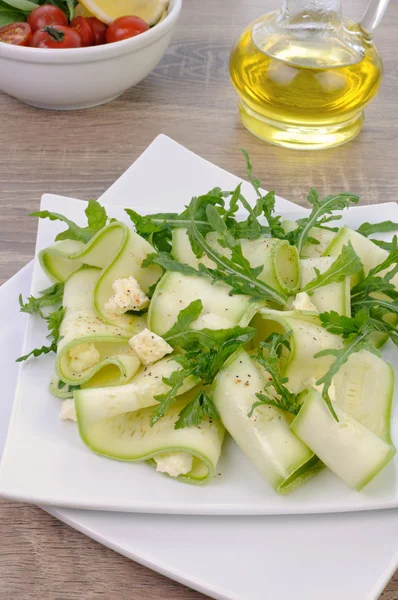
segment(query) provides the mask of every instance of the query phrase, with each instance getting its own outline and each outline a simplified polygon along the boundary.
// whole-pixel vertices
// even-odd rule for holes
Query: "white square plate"
[[[70,507],[122,511],[185,514],[242,515],[311,513],[362,510],[398,506],[398,492],[395,473],[397,463],[390,464],[378,478],[361,493],[350,490],[327,469],[288,497],[280,497],[264,482],[232,440],[227,440],[218,470],[222,474],[206,487],[189,486],[161,476],[144,464],[121,463],[97,456],[83,445],[74,426],[59,420],[59,402],[48,393],[47,389],[54,362],[53,356],[45,356],[36,361],[32,360],[21,366],[12,418],[0,472],[0,493],[5,496],[41,504],[53,504]],[[192,193],[201,193],[218,184],[225,188],[235,186],[237,179],[216,168],[209,169],[209,164],[177,146],[178,178],[174,179],[177,170],[162,170],[166,183],[159,185],[154,178],[153,197],[147,198],[148,181],[154,172],[144,167],[145,153],[135,168],[140,174],[134,180],[135,195],[141,201],[129,204],[142,211],[156,211],[167,205],[168,210],[178,209],[189,200]],[[345,212],[345,221],[354,227],[365,220],[398,219],[398,207],[394,204],[375,207],[361,207]],[[42,200],[42,208],[62,212],[73,220],[82,221],[84,204],[78,201],[47,195]],[[43,325],[37,318],[29,318],[23,352],[42,344],[46,334]],[[48,221],[40,221],[36,251],[52,243],[58,225]],[[31,292],[36,293],[48,284],[36,261]],[[120,192],[122,178],[111,188],[116,202],[126,202],[125,192]],[[123,218],[123,208],[114,206],[108,209],[110,216]],[[397,440],[396,421],[395,415],[393,437]],[[160,153],[160,164],[164,166],[165,156]],[[193,180],[201,182],[193,190]],[[104,199],[110,199],[110,191]]]
[[[231,517],[217,518],[209,517],[127,514],[46,507],[48,511],[59,519],[110,548],[142,564],[219,600],[289,600],[293,591],[297,600],[355,600],[376,600],[398,565],[398,511],[394,510],[352,514],[305,516],[241,518]],[[32,262],[0,288],[0,315],[5,316],[2,320],[2,343],[0,347],[0,378],[2,382],[2,400],[0,404],[0,458],[3,448],[15,390],[18,367],[13,357],[21,353],[23,332],[27,316],[18,312],[18,294],[28,295],[32,276]],[[179,168],[173,159],[176,148],[192,157],[191,153],[164,136],[158,136],[145,153],[145,165],[152,170],[159,164],[160,154],[168,150],[166,161],[169,172],[174,172],[177,180]],[[123,177],[124,186],[119,186],[120,203],[127,203],[142,160],[134,164]],[[217,171],[216,167],[196,157],[203,171]],[[201,182],[193,180],[191,194]],[[289,577],[286,577],[286,564],[289,564]],[[106,200],[112,204],[112,196]]]

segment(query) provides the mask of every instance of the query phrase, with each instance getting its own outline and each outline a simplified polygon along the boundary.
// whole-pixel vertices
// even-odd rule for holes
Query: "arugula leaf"
[[[199,248],[216,263],[217,269],[210,269],[199,263],[198,269],[174,260],[165,252],[148,255],[141,265],[144,267],[154,264],[161,266],[164,270],[176,272],[190,276],[202,276],[210,278],[214,282],[218,281],[228,284],[231,288],[231,293],[251,296],[255,300],[271,300],[277,304],[284,305],[288,299],[285,295],[257,279],[262,270],[261,266],[254,269],[243,255],[239,241],[234,239],[226,228],[225,232],[232,255],[231,259],[224,256],[210,246],[203,235],[196,229],[195,225],[191,225],[192,229],[192,235]],[[222,227],[226,227],[220,216]]]
[[[65,313],[65,308],[61,306],[58,310],[53,312],[47,317],[46,317],[49,333],[48,337],[53,339],[56,344],[59,342],[60,336],[59,330]]]
[[[156,264],[162,267],[165,271],[169,271],[178,272],[185,275],[194,276],[199,276],[204,274],[200,272],[193,267],[179,262],[170,257],[170,255],[166,252],[159,252],[158,254],[154,253],[148,255],[144,260],[141,265],[143,268],[151,265],[152,264]]]
[[[187,228],[190,222],[190,217],[187,207],[180,213],[159,213],[142,216],[132,209],[125,209],[125,211],[133,222],[137,233],[146,239],[153,245],[155,249],[161,252],[171,252],[172,230],[178,228]],[[198,198],[198,203],[195,218],[198,228],[206,234],[211,229],[208,223],[205,210],[208,205],[218,205],[222,210],[224,205],[223,197],[230,192],[222,192],[220,188],[216,188],[206,194]]]
[[[223,216],[223,219],[229,231],[233,237],[241,239],[256,239],[263,233],[269,233],[269,228],[262,226],[258,220],[257,207],[253,208],[241,193],[241,184],[239,184],[233,193],[230,199],[229,207]],[[248,213],[246,220],[238,221],[235,218],[235,214],[239,207],[240,202]]]
[[[88,226],[83,228],[63,215],[45,210],[34,212],[29,216],[35,216],[41,218],[47,218],[53,221],[60,221],[65,223],[68,227],[68,229],[58,234],[55,239],[56,241],[68,239],[79,241],[86,243],[94,237],[109,221],[104,207],[99,204],[96,200],[89,200],[85,212],[88,222]]]
[[[43,354],[47,354],[51,352],[57,352],[57,347],[60,337],[59,331],[65,311],[65,309],[61,306],[58,310],[52,313],[47,317],[43,317],[46,319],[49,332],[48,337],[53,339],[51,345],[47,346],[43,346],[39,348],[34,349],[26,355],[19,357],[15,362],[21,362],[26,360],[32,356],[37,357]]]
[[[374,233],[379,233],[390,232],[398,230],[398,223],[390,221],[384,221],[379,223],[373,224],[368,222],[364,223],[359,227],[357,231],[366,237]],[[374,239],[370,239],[373,243],[389,252],[393,252],[397,248],[396,239],[395,235],[394,238],[391,242],[387,242],[380,240]]]
[[[398,223],[390,221],[385,221],[377,223],[372,223],[366,222],[361,225],[357,230],[357,232],[366,237],[368,237],[375,233],[385,233],[394,231],[398,230]]]
[[[392,300],[398,299],[398,292],[394,284],[391,283],[392,278],[398,273],[398,239],[395,235],[391,243],[391,252],[383,262],[371,269],[366,277],[355,285],[351,291],[351,299],[352,309],[354,313],[362,308],[365,304],[375,306],[375,300],[374,293],[383,294]],[[380,275],[383,271],[387,271],[384,275]],[[379,305],[382,300],[378,299]],[[393,306],[390,310],[394,311]]]
[[[392,242],[388,242],[380,240],[374,239],[370,239],[374,244],[389,252],[391,252],[393,247]]]
[[[44,315],[41,308],[54,305],[62,302],[64,289],[64,283],[59,282],[40,292],[41,296],[37,298],[33,296],[29,297],[26,303],[23,302],[22,293],[19,297],[20,311],[31,315],[38,314],[44,319]]]
[[[267,221],[269,227],[269,231],[272,237],[275,237],[285,239],[285,233],[281,221],[281,216],[274,216],[275,206],[275,195],[273,191],[267,193],[264,196],[261,191],[261,181],[253,176],[253,171],[249,156],[246,150],[242,149],[242,152],[245,158],[248,178],[254,189],[259,199],[257,203],[255,211],[257,216],[263,214]]]
[[[216,410],[212,411],[212,407],[208,399],[208,388],[227,359],[237,350],[253,338],[256,332],[254,328],[235,327],[222,330],[213,330],[207,329],[197,330],[189,329],[192,322],[197,319],[202,310],[202,303],[197,299],[180,312],[176,324],[162,337],[173,346],[177,346],[184,353],[173,357],[182,367],[168,378],[163,378],[163,382],[171,388],[167,392],[155,398],[159,403],[151,417],[151,426],[166,414],[170,406],[175,402],[178,393],[186,378],[192,376],[204,385],[202,396],[183,409],[177,422],[179,428],[186,426],[199,418],[200,414],[214,417]]]
[[[313,241],[309,237],[310,230],[314,227],[327,229],[327,223],[335,220],[341,219],[341,216],[337,216],[333,214],[334,211],[341,210],[348,207],[352,203],[358,203],[359,197],[348,192],[328,196],[321,201],[315,189],[311,189],[307,199],[313,208],[309,216],[298,220],[297,223],[298,227],[286,235],[292,245],[296,245],[300,256],[304,245],[308,241]]]
[[[352,318],[340,315],[334,311],[327,313],[321,313],[320,317],[323,327],[332,333],[340,335],[345,339],[345,343],[342,349],[324,349],[313,356],[316,358],[331,356],[335,358],[329,369],[315,384],[323,386],[322,396],[335,420],[339,421],[334,409],[329,394],[329,390],[334,377],[343,365],[347,362],[351,355],[362,350],[367,350],[380,357],[380,353],[369,340],[369,335],[375,331],[381,331],[380,325],[373,323],[368,314],[365,310],[361,310]]]
[[[175,429],[181,429],[187,427],[198,427],[206,416],[210,419],[210,423],[213,420],[219,420],[220,416],[212,400],[203,388],[181,411],[178,419],[175,425]]]
[[[341,281],[347,277],[355,274],[362,270],[363,265],[360,259],[356,253],[350,241],[349,240],[347,245],[343,246],[341,253],[326,271],[322,275],[319,270],[320,269],[315,268],[316,277],[305,286],[302,291],[311,293],[316,289],[332,283]]]
[[[154,426],[159,420],[165,416],[169,408],[177,400],[177,395],[185,380],[189,375],[184,368],[175,371],[167,378],[163,377],[163,382],[171,388],[166,393],[153,397],[159,402],[158,406],[154,410],[150,418],[150,425]]]
[[[185,308],[180,311],[176,322],[167,333],[162,337],[172,346],[180,344],[182,339],[186,340],[186,334],[192,331],[189,327],[194,321],[198,319],[203,309],[202,301],[199,299],[192,302]]]
[[[299,395],[291,392],[285,385],[288,381],[288,378],[281,378],[279,370],[280,358],[284,347],[290,350],[289,338],[291,334],[290,331],[284,334],[273,333],[266,341],[260,343],[257,353],[253,358],[260,364],[271,377],[271,380],[266,382],[265,387],[265,394],[261,393],[256,394],[258,401],[254,403],[248,415],[250,418],[255,410],[258,406],[266,404],[296,415],[300,409]]]
[[[280,305],[284,305],[287,299],[285,295],[257,279],[263,267],[252,268],[249,262],[243,255],[240,241],[235,239],[230,233],[224,221],[214,207],[208,205],[206,212],[211,229],[219,234],[219,244],[231,251],[231,258],[226,257],[210,246],[196,225],[194,217],[196,210],[197,199],[193,198],[189,206],[192,217],[188,229],[190,237],[201,252],[206,254],[216,265],[216,269],[207,268],[200,262],[197,272],[194,268],[195,274],[207,275],[214,281],[222,281],[231,287],[231,293],[248,295],[260,300],[270,300]]]
[[[37,348],[33,350],[27,354],[16,359],[16,362],[21,362],[25,361],[32,356],[37,357],[43,354],[47,354],[51,352],[56,352],[57,348],[57,346],[55,342],[54,342],[49,346],[42,346],[41,348]]]

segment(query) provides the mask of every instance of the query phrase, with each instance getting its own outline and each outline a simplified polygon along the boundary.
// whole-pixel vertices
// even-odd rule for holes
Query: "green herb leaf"
[[[181,344],[182,339],[186,340],[186,336],[191,333],[190,325],[196,320],[198,319],[203,309],[202,301],[199,299],[192,302],[184,309],[180,311],[176,322],[167,333],[162,337],[172,346]]]
[[[212,400],[205,390],[201,389],[198,393],[182,410],[179,415],[179,418],[175,425],[175,429],[181,429],[187,427],[198,427],[206,416],[211,420],[219,420],[219,414]]]
[[[290,350],[289,340],[291,333],[290,331],[285,334],[274,333],[264,342],[260,343],[257,353],[253,357],[265,370],[269,374],[271,378],[265,385],[265,394],[261,393],[256,394],[258,401],[254,403],[248,416],[251,417],[254,411],[259,406],[266,404],[296,415],[298,413],[300,406],[298,394],[291,393],[285,385],[288,381],[288,378],[281,378],[279,368],[281,355],[284,347]]]
[[[154,426],[161,418],[165,416],[171,405],[176,401],[177,395],[185,380],[189,375],[185,369],[179,369],[172,373],[169,378],[163,378],[163,382],[170,387],[168,392],[154,397],[159,403],[152,414],[150,420],[150,425]]]
[[[375,233],[385,233],[392,232],[398,230],[398,223],[390,221],[384,221],[379,223],[372,223],[366,222],[361,225],[357,230],[362,236],[368,237]]]
[[[170,257],[169,253],[163,252],[159,252],[158,254],[154,253],[147,256],[142,263],[142,268],[147,267],[153,264],[156,264],[162,267],[165,271],[169,271],[178,272],[185,275],[194,276],[203,276],[203,274],[194,268],[188,265],[179,262]]]
[[[388,242],[380,240],[374,239],[370,239],[374,244],[383,249],[387,251],[387,252],[391,252],[393,248],[393,242]]]
[[[213,380],[228,358],[237,350],[252,339],[257,331],[253,328],[235,327],[223,330],[212,330],[208,329],[196,330],[190,329],[190,325],[198,318],[202,310],[202,304],[200,300],[196,300],[180,312],[176,324],[162,337],[173,346],[177,346],[184,353],[173,357],[180,364],[181,369],[175,372],[168,378],[163,378],[163,382],[170,386],[170,390],[156,398],[159,402],[151,418],[151,426],[166,414],[170,406],[175,402],[178,393],[185,379],[190,376],[194,377],[198,382],[202,382],[205,386],[211,384]],[[195,403],[189,409],[185,407],[181,413],[178,422],[179,429],[192,420],[191,410],[197,417],[200,413],[198,403],[201,407],[202,415],[210,414],[211,406],[204,396]]]
[[[302,291],[308,292],[312,292],[316,289],[335,282],[339,282],[346,278],[355,274],[362,270],[363,265],[360,259],[356,253],[350,241],[343,247],[341,253],[326,271],[322,274],[315,268],[316,277],[305,286]]]
[[[160,252],[171,252],[172,234],[173,230],[177,228],[187,228],[191,220],[187,208],[180,213],[158,213],[145,216],[142,216],[132,209],[124,209],[134,224],[137,233],[146,239]],[[206,215],[206,207],[209,205],[218,205],[220,209],[223,209],[224,203],[223,197],[230,192],[222,192],[218,187],[208,193],[198,198],[197,213],[195,217],[197,227],[206,234],[210,229]]]
[[[230,233],[224,221],[214,207],[208,205],[206,212],[211,229],[219,234],[219,244],[231,251],[231,258],[226,257],[210,246],[195,224],[195,218],[197,198],[193,198],[189,206],[190,213],[192,217],[188,230],[191,238],[196,246],[215,263],[216,269],[206,268],[201,262],[198,269],[199,274],[206,275],[214,281],[222,281],[231,287],[231,293],[248,295],[261,300],[270,300],[280,305],[284,305],[287,299],[285,295],[280,293],[270,286],[258,280],[258,275],[262,272],[262,267],[252,268],[249,262],[243,255],[240,241],[235,239]]]
[[[326,349],[315,354],[315,358],[330,356],[335,358],[329,369],[316,383],[318,385],[323,385],[322,395],[336,421],[338,420],[329,395],[329,390],[334,377],[340,369],[348,360],[351,355],[362,350],[368,350],[380,357],[380,352],[369,341],[369,335],[375,331],[384,331],[381,324],[373,322],[369,317],[369,313],[362,309],[352,318],[341,315],[334,311],[320,314],[321,324],[330,332],[341,336],[346,340],[342,349]]]
[[[37,357],[43,354],[47,354],[51,352],[56,352],[57,348],[57,346],[55,342],[54,342],[49,346],[42,346],[41,348],[37,348],[33,350],[27,354],[18,358],[15,362],[21,362],[25,361],[32,356]]]
[[[296,245],[299,253],[301,255],[304,244],[308,241],[310,232],[313,227],[323,228],[327,228],[326,224],[331,221],[337,220],[342,217],[334,215],[334,211],[341,210],[348,207],[352,203],[358,203],[359,197],[348,192],[328,196],[320,201],[316,190],[312,189],[306,199],[313,207],[309,217],[297,220],[298,227],[285,236],[294,245]]]
[[[52,313],[47,317],[43,317],[46,319],[49,332],[48,337],[53,340],[50,346],[43,346],[39,348],[34,349],[26,355],[23,356],[17,359],[16,362],[21,362],[26,360],[31,356],[35,357],[57,351],[57,345],[59,341],[60,337],[59,331],[65,311],[65,309],[61,306],[58,310]]]
[[[255,213],[257,217],[263,214],[268,224],[270,234],[273,237],[285,239],[285,233],[282,226],[281,217],[274,214],[275,210],[275,195],[273,191],[266,193],[264,196],[261,191],[261,181],[253,176],[253,171],[249,156],[246,150],[241,149],[246,161],[247,175],[259,199],[256,204]]]
[[[383,262],[371,269],[366,277],[355,285],[351,291],[351,300],[352,310],[354,314],[366,306],[375,306],[375,293],[381,306],[383,299],[380,294],[394,301],[398,298],[398,292],[395,286],[391,281],[398,271],[398,241],[395,235],[391,243],[391,252]],[[394,306],[392,306],[390,311],[395,312]],[[380,274],[385,271],[388,271],[382,275]],[[384,305],[386,309],[388,305]]]
[[[22,294],[19,297],[19,303],[21,312],[32,314],[38,314],[44,319],[42,308],[55,305],[62,302],[64,289],[64,283],[57,283],[40,292],[41,296],[37,298],[33,296],[29,297],[26,303],[23,302]]]
[[[65,313],[65,309],[61,306],[58,310],[52,313],[46,318],[48,327],[49,333],[48,337],[53,338],[54,342],[58,343],[60,336],[59,330]]]
[[[333,356],[334,360],[331,366],[324,376],[319,379],[316,383],[318,385],[323,385],[322,396],[335,420],[339,421],[336,413],[333,407],[329,394],[329,390],[335,376],[343,365],[347,362],[351,355],[362,350],[367,350],[379,356],[382,356],[377,349],[370,343],[367,340],[369,332],[364,332],[348,341],[341,349],[326,349],[321,351],[314,355],[315,359],[326,356]]]
[[[320,313],[320,319],[322,324],[325,329],[331,333],[342,336],[345,339],[349,337],[353,334],[359,334],[367,323],[368,315],[365,311],[361,311],[352,318],[340,314],[335,311],[330,311],[332,312]]]
[[[89,200],[88,205],[85,211],[88,221],[88,226],[83,228],[63,215],[45,210],[32,213],[30,216],[35,216],[41,218],[47,218],[53,221],[60,221],[65,223],[69,228],[56,236],[56,241],[68,239],[79,241],[86,243],[94,237],[108,222],[108,218],[104,207],[102,207],[96,200]]]

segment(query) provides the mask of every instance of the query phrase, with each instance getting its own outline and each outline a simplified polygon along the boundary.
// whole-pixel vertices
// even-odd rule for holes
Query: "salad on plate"
[[[20,298],[21,310],[47,321],[50,341],[20,358],[20,362],[45,354],[56,353],[55,372],[48,377],[51,393],[62,401],[60,418],[76,422],[82,443],[100,456],[123,461],[145,461],[160,473],[191,484],[207,484],[214,478],[227,431],[271,487],[280,494],[289,493],[324,468],[329,468],[349,486],[360,491],[386,466],[396,452],[390,431],[395,372],[379,351],[386,342],[398,345],[398,241],[385,242],[372,238],[373,234],[398,230],[398,224],[388,221],[376,224],[364,223],[358,230],[338,226],[342,211],[360,200],[350,192],[319,198],[314,189],[309,192],[310,214],[293,222],[276,215],[274,192],[263,194],[245,152],[249,179],[258,197],[254,205],[246,200],[239,185],[230,192],[217,188],[192,199],[182,212],[141,215],[132,209],[126,209],[132,225],[108,217],[105,207],[90,199],[86,209],[87,227],[82,227],[60,214],[44,210],[32,215],[64,223],[67,228],[56,236],[54,244],[39,253],[40,264],[52,284],[37,297]]]

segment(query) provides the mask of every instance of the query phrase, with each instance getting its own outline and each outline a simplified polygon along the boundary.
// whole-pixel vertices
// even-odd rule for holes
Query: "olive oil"
[[[275,27],[271,35],[264,34],[264,24],[269,19],[275,20],[275,15],[270,14],[257,21],[246,29],[237,41],[231,53],[230,64],[231,79],[240,97],[239,105],[242,122],[252,133],[262,139],[275,144],[294,148],[305,149],[328,147],[344,143],[359,133],[363,123],[363,109],[374,97],[380,85],[382,74],[382,65],[380,57],[372,42],[358,25],[345,21],[343,35],[328,30],[328,35],[309,35],[308,29],[302,36],[295,28],[294,35],[280,27]],[[261,28],[262,36],[256,35]]]

